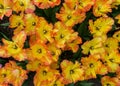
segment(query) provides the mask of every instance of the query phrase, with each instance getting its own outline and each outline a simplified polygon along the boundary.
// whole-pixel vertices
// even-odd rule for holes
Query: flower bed
[[[120,26],[119,28],[120,22],[120,0],[0,0],[0,86],[60,86],[120,86]]]

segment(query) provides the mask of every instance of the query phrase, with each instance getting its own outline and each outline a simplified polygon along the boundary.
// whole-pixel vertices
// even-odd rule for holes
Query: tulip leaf
[[[7,23],[0,24],[0,26],[9,26],[10,23],[9,22]]]

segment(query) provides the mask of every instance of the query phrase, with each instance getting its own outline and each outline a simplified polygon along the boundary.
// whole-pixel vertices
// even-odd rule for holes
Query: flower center
[[[109,48],[109,46],[110,45],[106,44],[105,47]]]
[[[62,33],[60,36],[61,39],[65,37],[64,36]]]
[[[78,8],[77,7],[75,4],[74,9],[74,10]]]
[[[17,22],[17,26],[20,26],[21,24],[21,22]]]
[[[43,74],[44,77],[45,75],[46,77],[47,73],[44,69]]]
[[[21,5],[19,6],[24,6],[24,3],[22,2],[18,3]]]
[[[52,51],[51,54],[53,57],[55,54],[55,52]]]
[[[72,18],[71,17],[69,14],[67,17],[68,20]]]
[[[43,52],[41,51],[43,50],[39,49],[37,51],[39,54]]]
[[[57,84],[52,85],[55,86],[57,86]]]
[[[101,29],[99,27],[95,27],[97,28],[95,29],[99,31]]]
[[[93,63],[90,63],[89,66],[91,68],[95,67],[94,66]]]
[[[83,6],[83,4],[80,0],[79,4],[82,8]]]
[[[4,7],[1,3],[0,5],[0,9],[4,9]]]
[[[72,68],[70,71],[70,74],[73,74],[74,72],[74,70]]]
[[[90,46],[90,49],[93,50],[95,48],[92,46]]]
[[[114,59],[112,58],[108,60],[113,63],[114,61]]]
[[[108,82],[106,85],[107,86],[111,86]]]
[[[36,22],[32,22],[32,26],[35,26],[36,24]]]
[[[116,37],[119,37],[119,35],[116,35]]]
[[[4,78],[8,75],[5,74],[0,75]]]
[[[15,45],[12,46],[13,49],[17,49],[18,47]]]
[[[45,30],[43,30],[43,33],[46,34],[48,32]]]

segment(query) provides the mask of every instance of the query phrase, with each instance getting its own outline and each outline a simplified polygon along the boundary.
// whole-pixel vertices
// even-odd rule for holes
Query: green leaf
[[[109,72],[107,75],[111,77],[115,77],[116,75],[116,73],[114,72]]]
[[[24,48],[29,48],[30,47],[29,43],[29,39],[28,36],[24,44]]]
[[[28,86],[29,82],[27,79],[26,82],[25,80],[22,86]]]
[[[50,16],[50,12],[53,11],[49,8],[50,9],[45,9],[43,10],[46,16],[49,17]]]
[[[93,86],[95,84],[90,82],[84,81],[81,82],[78,82],[74,85],[77,86]]]
[[[61,6],[60,4],[59,6],[57,6],[53,8],[43,9],[45,10],[40,9],[36,7],[35,13],[36,15],[44,17],[48,22],[56,23],[55,22],[57,21],[56,17],[56,13],[60,10]]]
[[[26,61],[16,62],[18,66],[20,66],[24,69],[26,69],[26,66],[28,62],[28,60],[24,60]]]
[[[4,65],[7,61],[8,63],[8,60],[1,58],[0,59],[0,64]]]
[[[80,83],[80,86],[93,86],[94,83]]]
[[[73,54],[73,61],[74,61],[81,58],[82,56],[82,51],[81,53],[82,49],[80,47],[77,52]]]
[[[9,26],[10,23],[9,22],[7,23],[0,24],[0,26]]]
[[[4,33],[0,32],[0,33],[6,40],[10,40]]]
[[[21,86],[35,86],[33,84],[33,80],[35,73],[36,72],[29,72],[28,75],[28,79],[24,81],[23,85]]]
[[[52,11],[51,16],[50,14],[51,18],[51,20],[54,24],[57,20],[56,17],[56,13],[60,10],[61,6],[59,6],[55,7]],[[53,13],[53,14],[52,15],[52,13]]]
[[[91,17],[93,17],[92,13],[90,12],[89,12],[85,15],[87,15],[86,19],[82,22],[84,23],[82,23],[78,26],[78,30],[77,30],[80,36],[82,37],[83,41],[83,42],[87,40],[90,40],[92,36],[88,28],[88,24],[89,26],[88,22]]]
[[[53,8],[44,9],[44,14],[46,15],[46,19],[50,22],[55,23],[57,21],[56,16],[56,12],[58,12],[61,6],[57,6]]]
[[[74,83],[70,83],[72,84],[68,84],[67,86],[74,86]]]
[[[119,4],[118,9],[113,8],[115,9],[113,9],[111,14],[113,18],[114,17],[118,15],[119,13],[120,15],[120,10],[119,12],[120,8],[120,6]]]
[[[39,7],[36,7],[35,14],[38,16],[42,17],[46,17],[46,16],[43,10],[38,8]]]

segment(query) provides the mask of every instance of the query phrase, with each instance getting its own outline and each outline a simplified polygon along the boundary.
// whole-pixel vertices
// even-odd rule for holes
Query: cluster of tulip
[[[33,80],[34,86],[64,86],[71,83],[75,83],[79,81],[88,80],[88,79],[97,78],[97,75],[101,75],[101,82],[103,86],[120,86],[120,51],[119,53],[120,45],[119,47],[120,39],[120,32],[119,28],[116,28],[114,33],[108,36],[108,32],[112,30],[112,27],[115,23],[120,24],[120,14],[114,17],[107,15],[112,12],[112,9],[117,9],[120,4],[120,0],[0,0],[0,19],[3,20],[5,16],[9,18],[9,24],[8,28],[13,30],[13,38],[9,39],[2,38],[2,43],[0,46],[0,57],[6,59],[12,58],[15,60],[11,60],[3,66],[1,63],[0,70],[0,86],[9,86],[10,84],[14,86],[22,86],[23,82],[28,78],[28,73],[32,71],[36,72]],[[88,31],[92,34],[92,39],[82,42],[82,38],[77,31],[74,30],[74,26],[82,23],[87,17],[86,13],[92,11],[95,19],[89,19]],[[60,5],[61,5],[60,11],[56,13],[56,17],[57,21],[55,23],[49,22],[43,16],[39,16],[35,14],[36,8],[43,10],[51,8],[55,8]],[[60,55],[65,51],[71,51],[75,53],[79,50],[77,49],[82,49],[82,55],[81,59],[74,62],[70,61],[71,60],[64,59],[59,63]],[[18,66],[16,61],[28,61],[27,66],[26,64],[26,69],[22,69],[22,67]],[[113,77],[107,76],[108,73],[114,73],[117,74]],[[25,42],[28,41],[28,47],[25,47]]]

